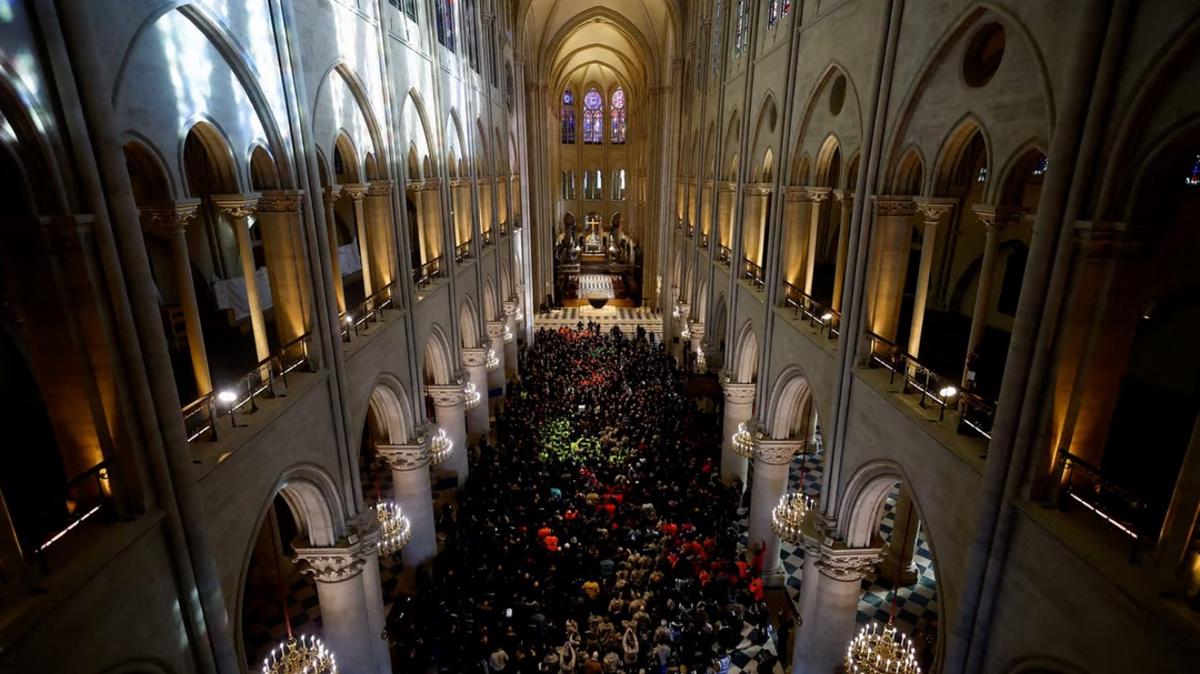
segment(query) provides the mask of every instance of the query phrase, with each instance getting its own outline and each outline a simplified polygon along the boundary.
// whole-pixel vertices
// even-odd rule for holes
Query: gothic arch
[[[735,364],[731,373],[737,382],[753,382],[757,379],[758,367],[758,355],[759,345],[757,336],[751,321],[747,320],[739,330],[735,341],[736,347],[734,352]]]
[[[804,437],[808,420],[808,408],[816,405],[811,382],[799,366],[789,366],[777,378],[772,390],[766,423],[767,431],[771,438],[780,439]]]
[[[794,161],[798,162],[800,157],[819,152],[814,144],[819,138],[824,143],[831,134],[838,138],[838,145],[843,157],[857,151],[862,142],[862,109],[856,86],[848,70],[839,62],[831,62],[825,69],[805,101],[802,115],[794,132]],[[819,104],[833,95],[834,85],[840,80],[844,81],[843,101],[835,114],[828,105],[823,108]],[[799,163],[793,163],[793,185],[804,185],[808,183],[797,182],[800,172]]]
[[[916,196],[923,193],[925,177],[925,161],[918,147],[913,146],[902,155],[895,173],[894,180],[889,190],[891,194]]]
[[[415,436],[416,431],[408,396],[401,381],[393,375],[386,373],[379,376],[368,397],[367,408],[378,424],[381,438],[390,444],[404,443]]]
[[[466,294],[461,301],[459,317],[460,334],[463,348],[477,348],[481,343],[478,314],[474,302],[470,296]]]
[[[171,176],[161,155],[151,142],[139,136],[127,133],[127,139],[122,145],[136,204],[142,204],[175,199],[176,189],[171,180]]]
[[[402,105],[400,117],[402,121],[402,129],[410,146],[414,146],[421,157],[421,162],[424,173],[421,177],[426,178],[435,177],[429,167],[429,162],[438,162],[438,156],[435,150],[439,145],[435,143],[425,104],[419,92],[415,87],[410,89]],[[409,176],[409,180],[414,180],[418,177]]]
[[[204,117],[194,121],[185,127],[185,132],[181,135],[178,155],[180,172],[189,196],[194,196],[193,189],[187,182],[186,149],[187,139],[194,134],[208,156],[210,174],[219,189],[228,193],[235,193],[242,190],[238,168],[228,136],[212,121]]]
[[[382,155],[385,146],[384,137],[365,85],[362,80],[347,63],[344,57],[339,56],[334,62],[327,67],[320,80],[314,96],[313,120],[319,119],[323,96],[327,92],[330,97],[335,96],[333,76],[335,72],[354,100],[355,108],[363,121],[370,145],[369,150]],[[333,126],[340,129],[342,133],[346,133],[346,122],[351,121],[344,118],[347,113],[343,112],[343,119],[332,119]],[[381,159],[379,163],[383,168],[382,172],[386,178],[388,162]],[[364,147],[368,144],[359,139],[357,144]]]
[[[423,369],[424,380],[427,384],[446,385],[451,383],[454,362],[448,341],[442,328],[434,322],[427,340],[424,352]]]
[[[496,296],[495,282],[490,274],[484,279],[483,290],[483,312],[485,321],[495,321],[499,306]]]
[[[958,168],[973,137],[978,134],[984,144],[985,152],[984,166],[990,168],[993,164],[993,154],[992,143],[988,133],[978,118],[973,113],[967,113],[953,128],[942,141],[933,169],[933,175],[926,178],[932,181],[933,194],[943,194],[947,192],[953,176],[953,172]],[[989,190],[995,181],[989,181]]]

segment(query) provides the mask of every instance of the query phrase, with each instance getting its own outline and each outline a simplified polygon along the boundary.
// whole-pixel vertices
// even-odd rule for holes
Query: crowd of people
[[[457,508],[442,517],[446,543],[433,572],[420,581],[417,594],[400,602],[391,625],[399,671],[605,673],[725,672],[747,629],[769,630],[769,614],[762,596],[761,558],[747,557],[738,544],[741,488],[718,480],[718,443],[703,432],[714,425],[683,394],[681,375],[660,342],[639,329],[635,336],[590,325],[579,329],[541,330],[523,354],[521,376],[510,388],[494,444],[483,440],[472,458],[470,483],[459,493]],[[764,649],[758,671],[774,671],[773,655]]]

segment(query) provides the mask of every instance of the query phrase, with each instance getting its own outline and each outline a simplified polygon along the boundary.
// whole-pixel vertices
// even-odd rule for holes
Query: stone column
[[[332,185],[324,189],[323,196],[323,201],[326,211],[326,225],[330,251],[331,271],[339,315],[346,311],[345,298],[337,239],[336,213],[335,205],[342,192],[342,187],[338,185]]]
[[[389,644],[384,634],[386,626],[386,614],[383,598],[380,568],[379,546],[381,531],[377,516],[373,510],[367,509],[356,518],[356,525],[363,544],[364,569],[361,575],[364,595],[366,599],[369,626],[375,653],[375,661],[380,664],[376,674],[387,674],[392,671]]]
[[[376,180],[369,183],[363,203],[363,210],[366,217],[366,228],[368,232],[368,242],[371,253],[372,264],[370,270],[372,292],[378,292],[392,284],[399,268],[396,257],[398,249],[395,238],[395,228],[392,207],[392,182],[388,180]]]
[[[324,548],[296,548],[296,557],[302,572],[315,580],[322,617],[322,630],[325,642],[335,655],[341,671],[383,674],[390,671],[390,662],[382,659],[375,641],[381,641],[380,631],[372,628],[373,603],[381,600],[381,590],[377,583],[370,591],[365,586],[363,570],[368,559],[377,562],[377,554],[369,555],[367,542],[357,532],[338,542],[339,546]]]
[[[470,241],[472,230],[470,184],[469,179],[452,179],[451,183],[452,205],[453,211],[454,241],[456,247]],[[457,257],[457,250],[454,255]]]
[[[430,454],[427,438],[420,438],[412,444],[400,445],[376,445],[376,451],[390,468],[393,482],[393,498],[409,521],[411,528],[411,539],[401,550],[404,567],[402,582],[408,588],[414,588],[416,570],[432,562],[437,552],[435,521],[430,471]]]
[[[213,390],[192,274],[186,236],[186,225],[195,215],[200,205],[200,199],[189,199],[142,207],[140,211],[146,231],[166,241],[171,251],[172,271],[184,316],[189,351],[197,388],[198,396],[202,397]]]
[[[734,451],[732,437],[741,423],[748,423],[753,417],[753,407],[755,395],[755,384],[751,382],[742,382],[724,381],[722,385],[724,396],[724,408],[722,434],[721,468],[720,473],[722,481],[728,484],[737,479],[745,485],[747,474],[747,460]]]
[[[870,331],[890,341],[895,342],[911,243],[911,217],[916,212],[911,196],[875,196],[875,224],[871,239],[871,256],[869,264],[868,297],[869,316],[868,325]]]
[[[732,249],[731,237],[732,233],[733,204],[736,187],[736,183],[723,181],[718,184],[717,201],[717,222],[718,230],[714,239],[718,245]]]
[[[435,407],[435,418],[437,426],[444,431],[453,444],[454,450],[445,465],[445,470],[455,476],[460,487],[465,484],[468,476],[468,454],[463,389],[463,384],[459,382],[447,385],[426,385],[427,392],[433,400]]]
[[[743,228],[742,232],[743,258],[759,266],[765,266],[763,256],[764,238],[766,234],[764,225],[768,216],[769,198],[771,194],[771,183],[758,183],[746,186],[743,216]]]
[[[763,571],[764,581],[771,586],[782,585],[785,579],[780,554],[780,539],[771,528],[772,512],[787,490],[789,466],[794,456],[804,451],[805,439],[789,439],[779,440],[759,438],[754,441],[754,469],[751,487],[751,499],[749,519],[748,555],[752,556],[761,543],[765,545]]]
[[[371,282],[371,261],[370,249],[367,236],[367,228],[364,201],[368,188],[367,184],[344,184],[343,193],[352,200],[355,223],[357,242],[361,260],[361,275],[365,297],[369,297],[373,292]]]
[[[853,207],[853,190],[838,190],[833,194],[840,204],[839,213],[839,223],[834,284],[831,306],[834,311],[841,312],[847,262],[850,223]]]
[[[799,616],[793,638],[793,643],[791,651],[793,660],[793,671],[797,671],[794,666],[800,659],[800,653],[808,649],[809,630],[805,629],[807,623],[816,613],[816,603],[819,572],[817,566],[820,556],[820,550],[825,534],[817,522],[817,513],[810,510],[807,523],[808,529],[800,540],[791,540],[792,543],[803,550],[803,559],[798,606]]]
[[[685,362],[684,351],[686,347],[683,336],[684,331],[688,329],[688,320],[690,313],[690,305],[685,301],[677,302],[678,316],[675,328],[677,331],[674,336],[679,337],[679,344],[672,344],[672,353],[677,363],[682,366]]]
[[[504,350],[504,365],[506,377],[511,378],[517,375],[519,366],[517,336],[518,332],[515,317],[519,307],[519,299],[515,298],[503,302],[503,307],[505,318],[505,335],[502,339]]]
[[[483,347],[462,348],[462,362],[468,382],[474,385],[481,397],[480,404],[474,409],[467,412],[467,429],[472,440],[488,434],[490,427],[488,400],[488,373],[486,369],[487,348]]]
[[[916,284],[910,332],[907,345],[908,354],[919,356],[924,317],[927,304],[931,272],[934,259],[939,227],[944,217],[951,212],[957,200],[944,198],[938,199],[927,198],[916,201],[916,209],[923,217],[923,229],[920,259]]]
[[[784,199],[782,248],[781,255],[781,276],[785,282],[797,288],[803,288],[804,272],[804,265],[807,259],[806,247],[808,239],[806,227],[809,220],[807,213],[807,205],[804,200],[804,192],[802,188],[791,186],[783,188]]]
[[[804,292],[810,296],[812,295],[815,267],[820,240],[820,223],[821,203],[827,199],[830,193],[829,188],[806,187],[805,192],[805,199],[808,204],[808,217],[806,253],[807,257],[804,276]]]
[[[486,321],[485,326],[490,350],[499,363],[496,367],[488,370],[488,381],[489,403],[492,407],[493,415],[497,414],[503,406],[506,384],[505,352],[503,338],[505,325],[503,321]]]
[[[269,344],[267,338],[263,309],[255,273],[256,269],[249,233],[249,219],[254,213],[259,200],[259,194],[246,195],[233,194],[229,195],[213,195],[212,200],[229,219],[236,236],[255,344],[257,360],[261,362],[270,356]]]
[[[913,561],[919,523],[919,519],[909,490],[903,483],[899,489],[896,504],[894,510],[895,518],[890,540],[884,551],[884,557],[879,566],[879,574],[899,586],[911,586],[917,579],[919,571]]]
[[[706,235],[711,235],[713,184],[710,180],[702,185],[700,196],[699,223],[697,230]]]
[[[272,190],[263,192],[257,206],[258,220],[272,293],[274,322],[281,345],[289,344],[307,332],[308,320],[312,310],[312,297],[307,270],[307,254],[301,234],[302,230],[301,215],[303,192],[299,190]]]
[[[802,581],[802,587],[806,584],[815,585],[810,613],[802,616],[802,624],[797,634],[797,644],[791,670],[792,674],[827,674],[838,671],[844,660],[847,646],[855,634],[857,609],[861,592],[861,581],[879,559],[879,549],[853,549],[833,547],[821,543],[815,564],[815,584],[806,576]],[[805,570],[809,568],[806,557]]]
[[[973,210],[986,229],[986,233],[983,256],[979,274],[976,297],[973,309],[971,326],[967,349],[967,358],[969,363],[971,354],[975,353],[984,335],[990,313],[992,302],[992,290],[998,257],[1001,232],[1014,214],[993,207],[976,205]],[[968,367],[964,364],[962,384],[965,389],[968,385]]]

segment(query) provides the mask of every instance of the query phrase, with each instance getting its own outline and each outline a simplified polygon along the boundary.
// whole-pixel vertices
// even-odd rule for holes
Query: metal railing
[[[902,394],[920,393],[918,404],[922,407],[933,405],[939,409],[939,421],[944,420],[947,409],[959,413],[957,431],[960,435],[974,435],[990,441],[992,424],[995,414],[995,405],[972,392],[962,391],[954,380],[939,373],[922,363],[915,357],[903,351],[893,342],[875,333],[868,331],[867,336],[870,343],[870,354],[868,366],[883,366],[891,372],[889,382],[894,383],[897,376],[902,377]]]
[[[747,258],[743,258],[742,276],[751,282],[756,289],[762,289],[765,284],[765,271],[763,267]]]
[[[415,287],[420,288],[427,287],[432,283],[433,279],[442,275],[442,266],[443,256],[438,256],[431,259],[413,270],[413,278]]]
[[[257,400],[261,397],[273,397],[285,395],[288,387],[287,375],[300,368],[311,369],[311,362],[309,356],[311,333],[306,333],[292,341],[267,358],[259,362],[255,368],[232,383],[193,401],[181,409],[189,443],[205,438],[215,442],[218,438],[218,421],[221,416],[229,416],[231,426],[237,426],[236,415],[245,406],[249,406],[249,413],[257,412]]]
[[[482,247],[488,247],[494,244],[492,230],[488,229],[489,230],[484,230],[481,234],[481,243]]]
[[[709,247],[710,237],[708,234],[701,232],[699,235],[698,247],[701,249],[706,249]]]
[[[1077,502],[1133,540],[1129,561],[1136,561],[1144,532],[1149,531],[1148,520],[1149,508],[1147,502],[1136,494],[1105,477],[1100,468],[1065,450],[1060,450],[1056,464],[1059,488],[1058,505],[1061,510],[1067,510],[1072,502]]]
[[[731,255],[731,249],[726,246],[718,244],[717,251],[717,257],[719,262],[727,265],[730,263]]]
[[[796,286],[784,281],[784,306],[794,308],[795,316],[807,320],[811,326],[817,328],[819,334],[824,331],[830,339],[837,339],[840,335],[840,329],[841,313],[816,300]]]
[[[394,282],[377,291],[357,305],[340,315],[340,326],[341,337],[344,342],[350,342],[352,334],[358,336],[365,324],[381,322],[383,316],[383,311],[387,309],[399,308],[395,295],[396,283]]]
[[[61,494],[65,502],[70,505],[70,511],[62,528],[54,532],[47,532],[42,540],[26,556],[27,560],[31,557],[43,573],[49,572],[49,564],[45,554],[48,549],[61,541],[85,522],[98,516],[103,518],[110,515],[113,503],[111,486],[109,482],[109,461],[104,460],[71,480],[64,486]]]
[[[690,239],[694,237],[695,233],[695,226],[689,224],[684,227],[685,237]]]
[[[471,258],[471,247],[473,240],[469,239],[455,247],[454,255],[456,263],[461,263],[465,260]]]
[[[508,222],[501,222],[499,225],[499,236],[503,236],[507,235],[508,231]]]

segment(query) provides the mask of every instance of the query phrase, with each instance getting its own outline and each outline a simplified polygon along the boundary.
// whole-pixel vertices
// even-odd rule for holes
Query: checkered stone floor
[[[779,661],[773,635],[765,632],[749,623],[744,623],[741,641],[730,657],[731,661],[730,674],[782,674],[785,670],[783,664]]]

